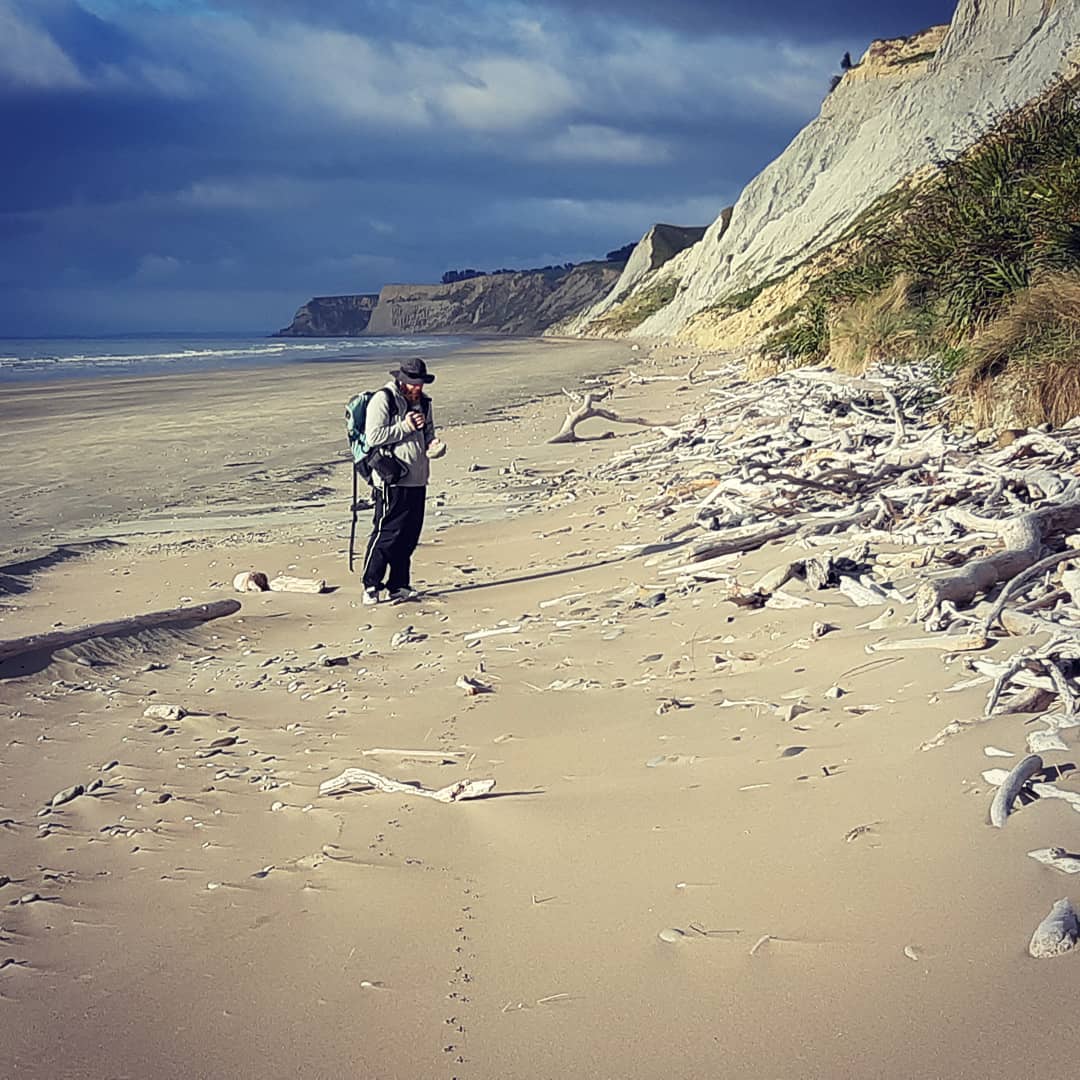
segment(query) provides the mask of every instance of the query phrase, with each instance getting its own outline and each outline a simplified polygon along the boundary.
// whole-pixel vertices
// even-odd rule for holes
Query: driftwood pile
[[[877,646],[894,649],[935,646],[949,653],[977,653],[1012,635],[1030,638],[1008,661],[970,656],[964,662],[989,689],[984,717],[1002,713],[1040,714],[1045,728],[1027,736],[1029,755],[1070,752],[1060,732],[1080,725],[1080,416],[1058,430],[994,432],[950,428],[943,421],[948,404],[925,368],[900,365],[855,378],[822,368],[803,368],[753,383],[740,378],[736,367],[703,373],[696,382],[701,408],[613,457],[597,475],[634,490],[655,479],[658,492],[641,503],[641,511],[664,519],[660,545],[651,546],[660,575],[685,583],[715,582],[736,605],[788,607],[806,602],[782,591],[784,583],[799,577],[812,589],[839,588],[858,606],[890,604],[931,635]],[[1006,781],[994,802],[993,824],[1003,825],[1017,798],[1065,798],[1080,812],[1080,795],[1049,783],[1075,767],[1069,763],[1050,765],[1031,755],[1011,774],[984,774],[994,782]],[[739,555],[783,540],[788,558],[749,588],[736,582]],[[928,750],[972,723],[958,720],[923,747]],[[1074,944],[1076,921],[1061,907],[1057,919]],[[1031,955],[1054,955],[1043,934]]]

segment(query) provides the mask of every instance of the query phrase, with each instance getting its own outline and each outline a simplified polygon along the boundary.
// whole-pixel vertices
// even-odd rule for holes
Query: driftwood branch
[[[1005,584],[993,606],[982,622],[986,631],[990,630],[999,618],[1010,598],[1018,592],[1022,586],[1034,580],[1041,574],[1072,558],[1080,558],[1080,551],[1071,548],[1063,552],[1056,553],[1035,563],[1019,573]]]
[[[492,791],[496,783],[495,779],[463,779],[439,789],[430,789],[419,784],[400,781],[368,770],[357,768],[348,768],[337,777],[323,782],[319,789],[320,795],[338,794],[351,790],[375,790],[387,793],[415,795],[445,803],[477,798],[486,795]]]
[[[33,635],[0,642],[0,662],[31,653],[49,652],[100,638],[127,635],[149,630],[191,626],[233,614],[240,610],[241,605],[237,600],[229,599],[192,607],[182,607],[37,635]]]
[[[608,391],[600,393],[588,392],[577,406],[569,411],[558,433],[547,440],[549,444],[559,444],[579,441],[576,432],[577,425],[590,418],[599,418],[617,423],[649,427],[663,427],[661,423],[638,417],[625,417],[609,409],[601,407],[596,403],[608,397]]]
[[[996,792],[990,808],[990,822],[994,827],[1002,828],[1011,812],[1013,804],[1022,789],[1032,777],[1044,769],[1043,759],[1037,755],[1030,755],[1019,762],[1007,776]]]

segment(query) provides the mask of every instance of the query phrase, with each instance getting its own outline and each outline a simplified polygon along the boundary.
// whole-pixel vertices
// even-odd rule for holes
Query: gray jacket
[[[408,466],[408,472],[398,485],[404,487],[425,487],[428,483],[430,466],[426,451],[436,437],[431,402],[425,394],[420,403],[425,412],[426,422],[422,429],[413,429],[407,417],[410,406],[397,389],[396,381],[392,380],[385,385],[393,397],[393,409],[388,408],[387,396],[381,390],[372,397],[366,410],[365,431],[367,445],[372,449],[382,446],[390,448],[394,456]],[[381,486],[381,481],[375,476],[372,481]]]

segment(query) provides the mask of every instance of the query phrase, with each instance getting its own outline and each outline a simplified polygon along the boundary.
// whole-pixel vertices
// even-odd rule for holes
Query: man
[[[411,587],[411,559],[419,540],[423,524],[430,457],[440,456],[444,445],[436,439],[430,399],[423,388],[435,380],[421,358],[404,360],[399,369],[390,372],[392,379],[386,386],[390,394],[377,393],[368,404],[365,420],[366,442],[371,449],[390,454],[401,464],[402,477],[389,485],[377,473],[373,473],[374,503],[373,529],[367,545],[363,573],[363,604],[378,604],[383,589],[387,588],[390,601],[413,600],[420,595]]]

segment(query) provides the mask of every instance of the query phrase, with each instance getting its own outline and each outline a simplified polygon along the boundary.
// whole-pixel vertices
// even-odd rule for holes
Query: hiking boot
[[[420,596],[418,591],[409,587],[403,587],[391,591],[388,598],[393,602],[400,602],[418,600]]]
[[[379,590],[375,588],[365,588],[363,592],[362,601],[363,605],[374,605],[380,602]]]

